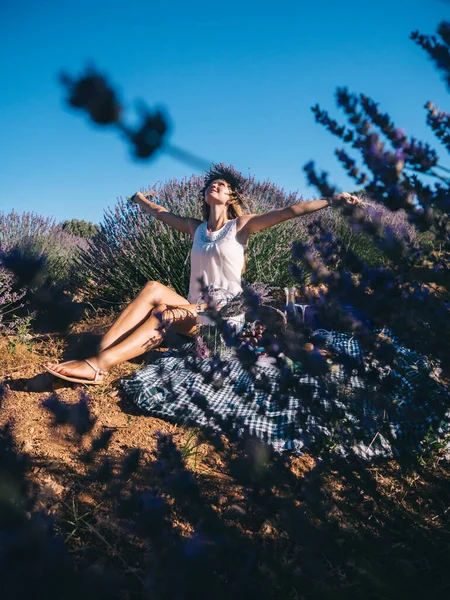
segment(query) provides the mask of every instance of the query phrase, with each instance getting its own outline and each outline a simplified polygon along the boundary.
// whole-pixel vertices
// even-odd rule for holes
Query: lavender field
[[[98,224],[73,220],[60,223],[33,213],[0,213],[0,581],[4,598],[86,599],[247,598],[277,599],[366,598],[383,599],[442,598],[449,588],[450,418],[450,171],[441,155],[450,152],[450,116],[430,102],[425,107],[427,123],[440,150],[407,134],[370,98],[339,87],[335,97],[347,123],[343,126],[318,105],[312,108],[316,121],[340,140],[336,156],[353,182],[357,205],[336,200],[331,207],[253,235],[249,246],[240,307],[249,326],[245,337],[232,333],[220,312],[212,314],[218,329],[235,352],[230,362],[219,355],[201,360],[185,338],[175,336],[162,342],[169,361],[163,364],[161,347],[113,368],[108,379],[94,387],[67,384],[43,372],[43,361],[90,357],[118,313],[148,281],[159,281],[185,297],[188,289],[190,240],[121,197]],[[137,156],[150,160],[157,151],[175,152],[166,140],[170,129],[162,114],[145,114],[136,131],[127,127],[115,91],[104,77],[92,69],[77,78],[64,76],[69,105],[84,112],[93,122],[120,132]],[[203,175],[171,180],[152,188],[162,206],[182,216],[200,217]],[[306,200],[269,182],[244,177],[244,193],[250,213],[260,213]],[[450,23],[442,22],[435,38],[415,32],[410,37],[429,55],[450,91]],[[320,198],[335,198],[336,188],[312,161],[303,168]],[[312,316],[304,319],[285,310],[285,288],[294,286]],[[258,363],[261,354],[272,361],[272,372]]]

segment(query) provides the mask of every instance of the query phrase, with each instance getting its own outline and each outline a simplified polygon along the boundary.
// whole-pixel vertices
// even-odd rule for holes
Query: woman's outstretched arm
[[[137,192],[129,201],[136,203],[142,210],[172,227],[178,231],[190,234],[193,238],[196,229],[201,222],[200,220],[194,218],[184,217],[170,212],[162,206],[153,202],[141,193]]]
[[[322,199],[305,202],[300,202],[285,208],[281,208],[261,214],[242,215],[238,220],[237,229],[240,238],[246,238],[251,234],[277,225],[287,220],[305,215],[320,210],[329,206],[335,201],[354,204],[358,204],[360,202],[358,198],[347,193],[336,194],[332,199]]]

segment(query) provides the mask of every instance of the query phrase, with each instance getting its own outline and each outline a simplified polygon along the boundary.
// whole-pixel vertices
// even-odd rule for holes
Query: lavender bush
[[[312,108],[317,120],[349,147],[335,152],[348,173],[358,185],[364,184],[367,196],[396,213],[405,212],[409,221],[429,243],[421,246],[418,242],[419,237],[407,227],[402,238],[396,238],[392,227],[382,228],[383,213],[367,215],[363,209],[349,210],[348,218],[354,230],[367,232],[379,249],[391,259],[390,269],[383,265],[371,269],[350,255],[348,260],[354,260],[354,269],[360,274],[356,283],[344,268],[332,274],[324,270],[318,279],[327,286],[333,299],[356,304],[373,318],[375,324],[393,328],[411,346],[440,358],[446,371],[450,368],[450,323],[447,300],[450,288],[448,261],[450,254],[450,224],[448,219],[450,191],[449,169],[440,163],[437,152],[429,145],[407,136],[406,132],[395,125],[387,114],[383,113],[376,102],[362,94],[351,94],[346,88],[339,88],[336,95],[337,103],[348,119],[349,126],[341,125],[318,106]],[[440,68],[448,71],[449,43],[449,23],[442,23],[438,30],[442,40],[413,33],[412,38],[436,59]],[[427,121],[447,150],[445,134],[449,126],[446,114],[438,111],[431,103],[426,103]],[[304,167],[310,181],[325,195],[333,194],[335,188],[328,181],[327,173],[318,174],[312,161]],[[317,231],[316,245],[330,255],[330,243],[324,231]],[[354,159],[350,154],[351,150],[356,154]]]
[[[26,289],[14,290],[15,285],[14,277],[12,273],[0,266],[0,333],[15,333],[20,325],[24,323],[23,316],[21,319],[17,314],[24,306],[23,300],[26,293]]]
[[[0,253],[4,255],[13,251],[21,253],[25,256],[45,262],[46,275],[50,278],[51,282],[57,284],[66,283],[74,259],[80,249],[86,247],[86,241],[79,236],[74,235],[67,231],[51,217],[43,217],[34,213],[27,212],[20,214],[13,211],[7,214],[0,212]]]
[[[136,206],[120,199],[115,208],[106,212],[98,234],[81,253],[77,262],[79,272],[83,274],[84,280],[79,280],[79,288],[92,303],[99,304],[120,304],[129,299],[148,281],[156,280],[166,285],[171,285],[179,293],[185,295],[189,276],[189,264],[187,260],[190,244],[188,237],[175,231],[138,210]],[[200,183],[200,178],[194,177],[184,182],[171,182],[159,190],[161,202],[169,209],[182,214],[198,214],[196,203],[196,196]]]
[[[4,307],[0,312],[3,316],[3,324],[7,323],[12,332],[26,318],[49,308],[49,303],[55,290],[68,291],[74,287],[75,276],[74,269],[74,260],[80,250],[87,245],[87,241],[66,231],[51,218],[45,218],[33,213],[18,214],[13,211],[8,214],[0,213],[0,279],[1,283],[0,296],[0,305]]]

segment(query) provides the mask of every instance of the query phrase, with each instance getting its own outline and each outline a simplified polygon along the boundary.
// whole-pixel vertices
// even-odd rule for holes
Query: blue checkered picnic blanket
[[[281,369],[263,357],[250,369],[244,368],[237,358],[222,363],[216,359],[198,360],[192,352],[169,352],[121,382],[124,393],[149,415],[177,423],[240,436],[253,436],[273,446],[276,451],[312,452],[318,453],[325,448],[343,454],[351,451],[366,459],[376,456],[392,457],[402,452],[421,452],[426,444],[446,439],[450,431],[449,392],[433,377],[433,366],[427,358],[402,346],[390,331],[384,331],[396,350],[396,369],[386,368],[372,385],[366,375],[374,365],[364,357],[358,342],[349,334],[333,332],[330,347],[345,360],[336,361],[327,374],[315,377],[303,372],[301,365],[291,365]],[[350,369],[344,358],[351,358]]]

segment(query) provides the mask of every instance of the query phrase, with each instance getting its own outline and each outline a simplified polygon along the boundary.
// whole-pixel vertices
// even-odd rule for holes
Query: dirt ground
[[[92,319],[65,337],[54,335],[30,336],[23,338],[12,336],[0,338],[0,382],[5,382],[7,391],[1,401],[0,426],[12,423],[17,448],[28,455],[33,465],[30,476],[37,489],[37,508],[42,508],[55,516],[75,554],[86,543],[86,531],[95,532],[100,522],[102,531],[94,541],[97,554],[118,557],[123,551],[124,538],[118,539],[115,525],[108,521],[110,509],[101,505],[101,489],[93,483],[88,489],[85,484],[87,467],[82,458],[94,439],[107,430],[113,432],[107,455],[118,465],[133,449],[139,448],[142,452],[141,460],[146,468],[156,461],[157,440],[164,434],[171,435],[187,466],[194,473],[211,505],[219,513],[239,511],[238,503],[244,499],[243,489],[230,476],[221,457],[209,443],[200,440],[197,430],[174,425],[144,414],[133,405],[120,397],[117,389],[119,380],[150,361],[157,359],[164,347],[145,356],[142,360],[123,364],[113,369],[104,384],[97,386],[77,385],[57,379],[44,371],[42,365],[45,360],[66,360],[77,357],[88,356],[107,327],[107,321]],[[54,393],[63,402],[73,406],[85,398],[95,423],[91,431],[80,440],[68,427],[55,427],[53,415],[42,405]],[[312,458],[297,460],[294,470],[299,474],[314,464]],[[189,535],[194,527],[185,519],[176,521],[181,535]],[[105,535],[114,541],[100,542]],[[79,519],[82,513],[90,515],[90,522],[86,517]],[[244,531],[242,524],[236,522],[236,527]],[[171,339],[175,345],[182,340]]]
[[[102,487],[94,482],[86,484],[89,467],[83,457],[93,440],[106,431],[113,432],[107,455],[118,463],[134,449],[141,449],[142,473],[154,473],[158,439],[165,434],[170,434],[201,489],[204,503],[225,523],[237,540],[250,540],[268,559],[260,564],[260,576],[273,583],[273,598],[293,592],[295,577],[304,577],[298,567],[306,550],[290,540],[282,524],[283,514],[267,516],[261,508],[250,503],[243,485],[232,475],[223,455],[202,439],[197,430],[180,427],[143,414],[118,394],[118,380],[143,365],[143,360],[115,367],[105,383],[98,386],[79,386],[55,379],[40,367],[45,360],[64,359],[89,355],[107,325],[104,319],[90,319],[66,337],[49,335],[24,338],[0,337],[0,380],[7,383],[7,391],[1,401],[0,425],[11,422],[18,449],[29,455],[32,466],[30,476],[37,491],[36,508],[43,508],[52,514],[74,559],[80,564],[113,564],[124,573],[123,599],[135,598],[142,580],[147,555],[135,537],[123,534],[116,519],[111,517],[111,507],[102,497]],[[320,598],[328,580],[330,592],[338,580],[340,589],[349,589],[348,597],[364,597],[369,588],[373,597],[374,578],[381,578],[380,590],[389,589],[393,594],[378,597],[400,598],[405,593],[435,585],[440,593],[450,585],[446,566],[450,553],[448,510],[450,503],[450,480],[448,466],[436,462],[406,475],[393,465],[371,467],[370,476],[378,488],[376,501],[365,493],[359,480],[355,483],[347,473],[345,481],[337,471],[328,474],[327,511],[311,516],[320,536],[330,527],[332,543],[342,546],[343,560],[348,550],[348,569],[336,564],[330,556],[324,557],[327,573],[305,597]],[[68,427],[54,427],[54,417],[41,404],[54,393],[68,405],[76,405],[84,396],[95,422],[91,432],[80,440]],[[316,461],[308,456],[291,458],[289,464],[290,479],[273,492],[281,503],[289,495],[293,508],[301,506],[300,494],[305,478],[316,468]],[[174,502],[173,526],[181,536],[189,536],[195,528],[195,507],[190,516],[177,509]],[[277,582],[275,562],[285,569],[290,560],[293,581]],[[365,549],[358,557],[350,543]],[[405,577],[411,569],[415,576],[406,584]],[[146,362],[158,356],[158,351],[144,358]],[[355,562],[359,562],[357,579],[355,575]]]
[[[195,456],[195,467],[198,472],[207,473],[212,477],[215,468],[219,467],[216,476],[220,477],[220,465],[215,464],[210,448],[196,444],[195,432],[146,415],[118,395],[119,380],[156,358],[167,348],[161,348],[147,355],[141,360],[120,365],[113,369],[104,384],[93,386],[78,385],[56,379],[41,367],[46,360],[68,360],[75,357],[89,356],[106,327],[104,319],[98,323],[91,321],[65,337],[51,335],[35,336],[24,339],[13,336],[0,338],[0,381],[7,382],[8,392],[2,402],[0,414],[0,425],[13,420],[16,440],[21,450],[44,463],[53,464],[56,460],[74,469],[79,468],[78,458],[103,430],[110,430],[114,432],[108,451],[118,458],[125,455],[130,449],[139,448],[149,457],[156,448],[156,434],[171,434],[176,443],[187,454]],[[42,406],[42,402],[55,392],[64,403],[73,404],[79,402],[81,397],[86,397],[92,417],[96,420],[94,427],[75,452],[74,441],[69,432],[64,433],[55,429],[51,413]],[[59,481],[56,486],[65,484]],[[190,452],[191,447],[196,449]]]

